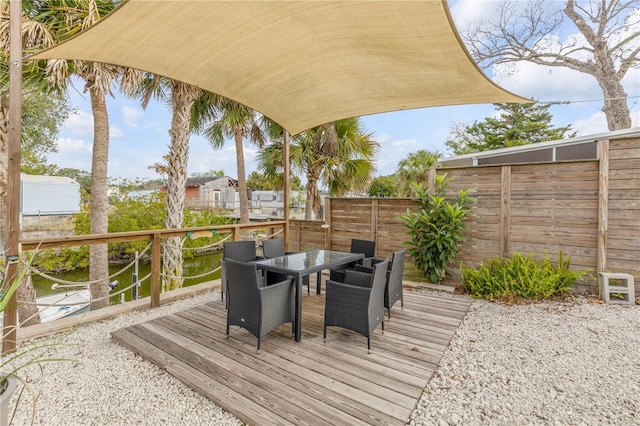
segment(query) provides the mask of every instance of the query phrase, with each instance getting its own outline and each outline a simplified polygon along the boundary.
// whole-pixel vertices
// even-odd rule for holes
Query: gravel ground
[[[596,304],[580,296],[569,301],[517,306],[508,306],[475,300],[410,419],[410,425],[599,425],[608,424],[623,425],[640,424],[640,307]],[[32,367],[22,373],[38,396],[33,424],[49,425],[241,425],[239,420],[188,388],[168,374],[111,341],[111,331],[210,301],[220,296],[217,292],[186,299],[156,309],[127,314],[116,319],[83,326],[63,337],[33,342],[42,344],[60,341],[64,345],[46,350],[42,355],[69,358],[71,362],[44,364],[44,372]],[[33,410],[31,392],[24,391],[13,425],[31,424]],[[466,297],[437,293],[445,297]]]

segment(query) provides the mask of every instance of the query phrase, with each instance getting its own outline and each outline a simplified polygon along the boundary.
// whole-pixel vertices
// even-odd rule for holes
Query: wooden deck
[[[112,339],[175,376],[185,384],[250,425],[312,425],[325,424],[348,425],[398,425],[406,423],[455,331],[468,309],[469,303],[405,291],[405,310],[400,310],[399,301],[392,310],[391,320],[385,321],[385,333],[381,334],[379,326],[372,340],[372,353],[367,355],[366,338],[353,332],[335,327],[329,327],[326,344],[322,338],[324,297],[315,295],[311,295],[303,295],[302,342],[296,343],[292,338],[290,325],[283,325],[264,337],[260,355],[256,351],[256,338],[243,329],[232,327],[229,340],[225,339],[226,312],[221,301],[216,301],[161,318],[113,332]]]

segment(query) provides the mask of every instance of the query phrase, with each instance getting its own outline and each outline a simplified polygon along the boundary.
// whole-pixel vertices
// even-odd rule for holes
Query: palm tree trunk
[[[171,97],[173,114],[172,119],[172,126],[170,131],[171,141],[170,151],[168,157],[167,212],[166,227],[170,229],[183,227],[185,200],[185,191],[189,150],[189,143],[191,108],[195,99],[195,94],[192,88],[180,82],[172,82],[172,92]],[[167,239],[164,255],[164,270],[167,277],[167,290],[183,287],[183,270],[182,237],[173,237]]]
[[[237,162],[238,186],[240,205],[240,223],[244,224],[249,223],[248,196],[247,195],[246,179],[244,158],[243,149],[243,135],[240,130],[236,130],[235,135],[235,141]]]
[[[92,163],[90,214],[90,228],[92,234],[102,234],[108,232],[108,212],[107,173],[109,138],[109,126],[105,95],[91,87],[90,96],[94,121],[94,134]],[[109,292],[108,265],[108,245],[104,244],[90,245],[90,255],[89,264],[90,272],[89,279],[93,282],[90,286],[92,300],[97,299],[91,305],[92,310],[110,306],[108,297]]]
[[[8,134],[9,130],[8,113],[8,97],[4,96],[0,100],[0,252],[4,252],[6,239],[6,234],[5,225],[7,217],[8,163]],[[38,308],[35,304],[36,295],[35,290],[30,279],[25,279],[17,289],[16,293],[18,301],[26,301],[30,303],[18,305],[18,315],[21,326],[26,326],[40,323],[40,318],[38,314]]]
[[[317,185],[318,175],[311,171],[307,171],[307,182],[305,187],[306,191],[305,218],[305,220],[313,220],[314,218],[319,216],[319,212],[320,198],[318,192]]]

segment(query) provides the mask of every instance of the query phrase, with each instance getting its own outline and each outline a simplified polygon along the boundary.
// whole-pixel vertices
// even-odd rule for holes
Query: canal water
[[[201,277],[200,276],[215,269],[220,267],[222,254],[221,252],[198,256],[184,261],[184,269],[183,274],[185,287],[212,280],[219,279],[221,274],[219,270]],[[134,271],[134,266],[122,271],[128,264],[110,264],[109,269],[109,275],[119,273],[110,280],[117,280],[119,285],[110,292],[113,294],[131,285]],[[32,273],[32,280],[38,297],[50,294],[81,289],[81,287],[51,289],[52,285],[56,282]],[[57,274],[48,274],[57,279],[81,284],[89,281],[89,271],[86,269],[66,272]],[[144,262],[140,261],[138,265],[138,280],[150,275],[151,267],[150,262]],[[138,291],[139,298],[150,296],[150,277],[140,284]],[[126,302],[132,300],[132,293],[131,289],[124,292]],[[111,298],[111,304],[116,304],[120,302],[121,295],[117,295]]]

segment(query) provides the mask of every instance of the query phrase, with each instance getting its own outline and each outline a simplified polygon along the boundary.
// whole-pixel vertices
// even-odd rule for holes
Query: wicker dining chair
[[[382,333],[384,333],[384,292],[386,281],[386,273],[389,261],[385,260],[373,266],[373,274],[348,269],[345,273],[345,282],[343,283],[327,279],[323,337],[326,342],[327,326],[337,326],[354,331],[367,337],[368,352],[371,353],[371,336],[378,324],[382,324]]]
[[[287,254],[291,254],[293,252],[286,252],[285,250],[284,239],[267,239],[262,242],[263,246],[263,254],[265,258],[271,258],[283,256]],[[267,274],[267,278],[268,282],[273,282],[280,281],[290,276],[282,274],[268,271]],[[302,284],[307,286],[308,292],[310,294],[310,283],[309,276],[304,276]]]
[[[225,293],[227,293],[226,260],[230,259],[241,262],[249,262],[264,258],[262,256],[258,256],[256,250],[256,245],[255,241],[252,240],[248,241],[239,241],[223,242],[223,256],[221,264],[221,299],[224,300]]]
[[[353,239],[351,241],[350,253],[360,253],[364,255],[364,260],[348,264],[339,268],[333,269],[330,270],[330,279],[334,281],[344,282],[346,269],[354,269],[356,264],[370,265],[370,260],[375,257],[376,242],[367,240]]]
[[[388,317],[390,320],[391,307],[399,300],[401,303],[402,310],[404,306],[403,297],[403,285],[402,281],[406,254],[406,248],[401,250],[393,252],[392,259],[388,266],[387,279],[384,295],[384,306],[388,312]],[[360,265],[356,265],[355,270],[363,272],[373,273],[373,268],[371,267]],[[372,266],[382,261],[381,259],[372,259]]]
[[[229,338],[230,326],[234,325],[242,327],[258,338],[256,352],[260,353],[261,339],[272,330],[282,324],[292,322],[292,335],[294,324],[294,296],[295,292],[292,278],[266,286],[259,277],[257,267],[254,263],[244,263],[227,258],[226,263],[228,302],[226,332],[226,337]]]

